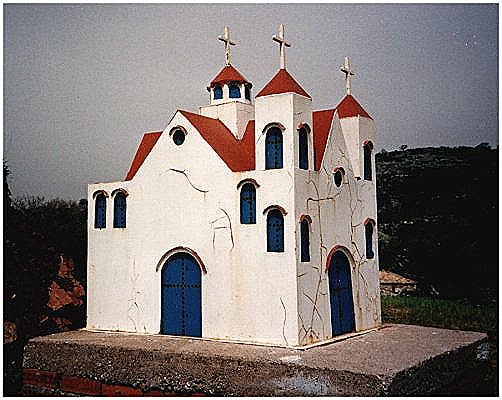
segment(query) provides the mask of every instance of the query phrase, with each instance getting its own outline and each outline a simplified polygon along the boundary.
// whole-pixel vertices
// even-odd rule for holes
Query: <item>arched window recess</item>
[[[282,214],[284,216],[288,215],[287,214],[287,211],[282,207],[278,205],[271,205],[267,207],[266,207],[263,212],[263,215],[266,215],[270,210],[275,209],[279,210]]]
[[[240,190],[240,224],[256,224],[256,185],[248,181],[243,183]]]
[[[127,191],[121,188],[113,191],[112,193],[114,210],[114,214],[113,227],[116,228],[126,228],[127,204],[126,198],[128,195]]]
[[[273,127],[278,127],[284,134],[284,132],[286,129],[284,125],[278,122],[273,122],[266,124],[262,131],[263,134],[265,134],[268,130],[269,129]]]
[[[366,180],[371,181],[373,173],[372,168],[372,160],[373,144],[370,140],[365,140],[363,143],[363,174],[364,180]]]
[[[299,219],[300,223],[301,222],[305,220],[309,221],[308,222],[308,223],[312,223],[312,220],[310,216],[306,214],[302,214]]]
[[[237,184],[237,189],[238,189],[243,185],[246,183],[250,183],[254,185],[257,188],[261,187],[260,186],[257,181],[251,178],[247,178],[242,180]]]
[[[306,215],[302,215],[300,218],[300,262],[310,262],[310,232],[312,220],[311,220],[310,216]]]
[[[106,228],[106,214],[107,214],[106,210],[108,194],[103,190],[94,192],[93,197],[95,202],[94,209],[94,229],[102,229]]]
[[[265,169],[279,169],[283,167],[283,138],[284,126],[280,124],[276,123],[271,123],[266,125],[264,132],[265,132]]]
[[[229,98],[241,98],[241,91],[240,84],[238,83],[233,82],[228,85],[229,91]]]
[[[111,196],[112,198],[116,196],[117,194],[118,193],[120,192],[123,193],[126,198],[129,194],[126,190],[122,188],[118,188],[118,189],[113,190],[111,194]]]
[[[215,100],[222,99],[223,97],[223,90],[221,86],[219,85],[215,85],[213,89],[213,99]]]
[[[298,150],[299,168],[304,170],[308,170],[309,166],[309,141],[310,127],[305,123],[300,123],[298,126]]]
[[[109,195],[105,190],[97,190],[99,191],[95,191],[92,196],[94,200],[97,196],[97,195],[101,194],[108,199]]]
[[[365,233],[365,240],[366,258],[369,259],[373,259],[374,257],[374,241],[375,221],[372,219],[368,218],[364,221]]]
[[[310,134],[311,133],[311,129],[308,123],[304,122],[300,122],[297,126],[297,130],[303,129],[302,128],[306,130],[306,132]]]
[[[265,211],[267,215],[267,252],[284,252],[284,209],[277,206],[266,207]]]

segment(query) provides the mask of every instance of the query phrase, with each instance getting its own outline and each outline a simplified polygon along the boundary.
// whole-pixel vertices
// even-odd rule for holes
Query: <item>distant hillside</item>
[[[475,147],[437,148],[420,148],[401,151],[381,152],[376,155],[380,269],[392,270],[418,279],[426,290],[430,290],[431,284],[441,297],[460,298],[483,302],[497,299],[498,282],[498,149],[490,149],[485,143]]]

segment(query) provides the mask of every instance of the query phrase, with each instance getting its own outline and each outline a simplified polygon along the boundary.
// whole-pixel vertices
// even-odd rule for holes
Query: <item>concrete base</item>
[[[24,350],[24,394],[150,395],[175,394],[235,395],[240,396],[287,396],[348,395],[352,396],[419,395],[439,393],[461,376],[487,362],[488,352],[487,336],[482,333],[406,325],[386,325],[377,330],[336,342],[306,349],[297,349],[229,343],[171,336],[82,331],[74,331],[31,339]]]

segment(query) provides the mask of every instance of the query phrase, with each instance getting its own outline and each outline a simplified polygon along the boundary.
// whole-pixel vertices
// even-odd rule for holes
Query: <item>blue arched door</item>
[[[190,254],[181,252],[173,255],[167,260],[163,267],[162,272],[161,305],[162,303],[161,318],[161,333],[175,335],[201,337],[202,333],[201,290],[201,271],[197,262]]]
[[[328,272],[331,312],[332,336],[336,336],[345,333],[355,331],[355,323],[351,279],[350,263],[346,255],[341,251],[336,251],[331,258]]]

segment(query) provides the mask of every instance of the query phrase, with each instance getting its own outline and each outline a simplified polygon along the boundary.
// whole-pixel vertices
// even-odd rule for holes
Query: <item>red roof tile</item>
[[[250,82],[231,65],[226,65],[219,73],[211,82],[211,86],[218,84],[223,84],[233,82],[246,83]]]
[[[233,172],[255,170],[255,152],[254,129],[254,120],[249,121],[242,139],[238,140],[232,133],[220,120],[211,118],[185,111],[180,110],[180,113],[188,119],[206,141],[215,151]]]
[[[254,120],[249,121],[242,139],[238,140],[223,123],[219,120],[180,110],[180,111],[194,126],[205,140],[228,166],[234,172],[254,170],[255,166]],[[316,171],[320,170],[321,165],[335,111],[338,111],[339,118],[353,117],[358,115],[373,119],[351,95],[347,95],[335,109],[318,111],[313,112],[314,167]],[[159,138],[162,132],[152,132],[144,135],[125,179],[130,181],[135,175]],[[271,94],[275,87],[287,87],[281,83],[288,82],[294,82],[302,92],[303,90],[285,70],[281,70],[256,97]],[[275,92],[280,93],[292,91],[298,93],[295,89]]]
[[[268,95],[285,93],[292,92],[299,94],[306,97],[311,98],[311,96],[306,92],[303,89],[285,69],[280,69],[279,71],[272,79],[256,96],[255,98]]]
[[[145,133],[139,146],[132,163],[130,168],[125,179],[127,181],[132,179],[135,175],[154,146],[158,140],[162,132],[154,132],[150,133]]]
[[[358,116],[358,115],[372,119],[372,118],[362,107],[355,99],[352,95],[346,95],[336,108],[338,111],[338,115],[340,119],[342,118]]]
[[[316,171],[320,170],[321,165],[328,138],[335,109],[330,110],[316,111],[313,112],[313,129],[314,135],[313,139],[314,145],[314,167]]]
[[[315,170],[319,170],[322,162],[333,117],[335,111],[338,111],[338,115],[340,119],[350,117],[358,116],[358,115],[372,119],[372,118],[351,95],[347,95],[339,104],[335,109],[318,111],[313,111],[314,153],[314,160]]]

